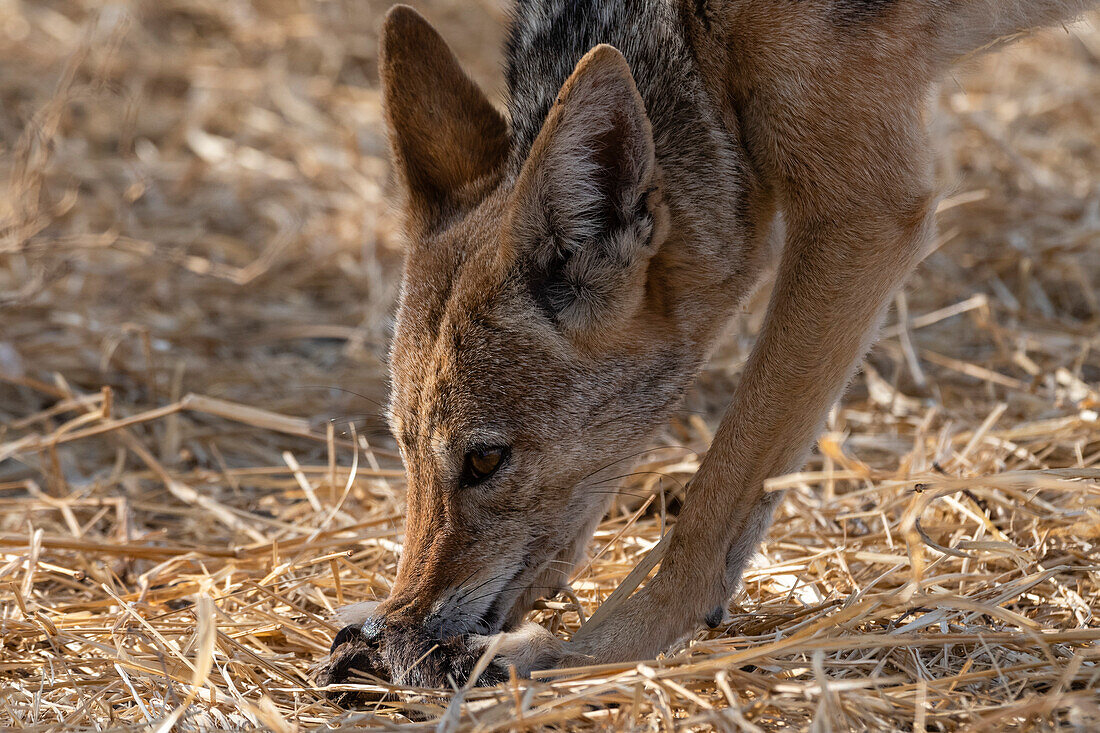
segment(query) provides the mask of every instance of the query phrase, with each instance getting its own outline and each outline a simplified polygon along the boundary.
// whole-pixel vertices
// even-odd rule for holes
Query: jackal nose
[[[345,626],[336,634],[330,647],[330,655],[339,647],[353,641],[357,641],[369,644],[376,642],[381,635],[383,628],[383,621],[381,617],[371,617],[362,623]]]

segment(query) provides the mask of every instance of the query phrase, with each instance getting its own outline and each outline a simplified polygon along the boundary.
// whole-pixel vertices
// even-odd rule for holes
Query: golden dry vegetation
[[[1100,32],[1088,24],[1050,31],[968,65],[946,81],[933,106],[944,190],[938,245],[907,289],[805,472],[772,482],[791,491],[725,623],[656,660],[434,699],[401,692],[362,710],[344,711],[327,702],[310,678],[335,633],[333,610],[341,604],[384,596],[394,575],[403,506],[403,475],[377,412],[385,396],[385,357],[401,242],[386,203],[388,173],[375,72],[376,32],[385,4],[376,0],[170,0],[100,3],[71,0],[2,0],[0,6],[0,525],[0,726],[42,730],[280,730],[367,725],[489,730],[549,726],[565,729],[884,730],[1096,730],[1100,725],[1100,419]],[[681,412],[663,431],[595,537],[594,558],[573,579],[577,600],[553,599],[533,616],[564,637],[658,540],[728,398],[762,313],[759,295],[738,320]],[[419,3],[486,87],[498,89],[502,4],[436,1]]]

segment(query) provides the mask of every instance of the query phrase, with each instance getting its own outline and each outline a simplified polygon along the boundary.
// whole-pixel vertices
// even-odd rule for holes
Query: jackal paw
[[[493,663],[504,669],[515,668],[517,676],[529,677],[532,672],[557,668],[564,666],[579,666],[592,661],[588,656],[574,652],[569,645],[561,641],[544,628],[532,622],[526,622],[513,631],[490,636],[477,636],[471,638],[471,647],[485,650],[499,638],[500,640],[496,648]]]

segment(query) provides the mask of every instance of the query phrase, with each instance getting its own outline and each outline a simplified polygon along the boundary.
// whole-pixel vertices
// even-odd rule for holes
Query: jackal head
[[[677,402],[700,357],[683,335],[661,284],[673,264],[662,257],[662,246],[670,236],[650,125],[627,63],[615,48],[600,45],[585,56],[567,80],[529,151],[514,150],[507,122],[463,71],[441,37],[413,10],[398,6],[387,16],[383,30],[380,67],[393,161],[403,187],[408,248],[392,349],[390,421],[408,472],[408,503],[403,555],[391,596],[377,609],[372,630],[418,628],[428,641],[496,632],[516,625],[536,598],[553,594],[570,575],[633,454]]]

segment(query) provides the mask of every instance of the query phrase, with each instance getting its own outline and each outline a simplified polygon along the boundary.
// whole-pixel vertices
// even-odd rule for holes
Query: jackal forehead
[[[471,300],[484,299],[503,283],[514,265],[515,247],[510,243],[506,225],[509,191],[507,185],[501,184],[471,210],[439,230],[413,240],[407,248],[400,317],[415,321],[420,328],[439,327],[446,312],[468,308]]]
[[[423,438],[440,435],[457,440],[469,440],[487,432],[500,431],[521,418],[532,403],[542,401],[538,393],[550,385],[567,381],[560,372],[566,369],[556,335],[548,323],[544,323],[533,302],[508,273],[493,273],[477,268],[477,263],[455,264],[450,280],[441,277],[432,285],[421,279],[407,289],[400,308],[391,357],[392,403],[394,429]]]
[[[503,288],[446,310],[435,332],[405,333],[396,339],[391,367],[394,392],[393,401],[394,412],[403,420],[428,421],[419,428],[442,429],[449,425],[466,431],[474,426],[455,425],[460,422],[487,425],[509,418],[529,403],[535,392],[557,381],[552,375],[565,368],[554,344],[554,336],[536,322],[533,303],[524,306],[520,295]]]

